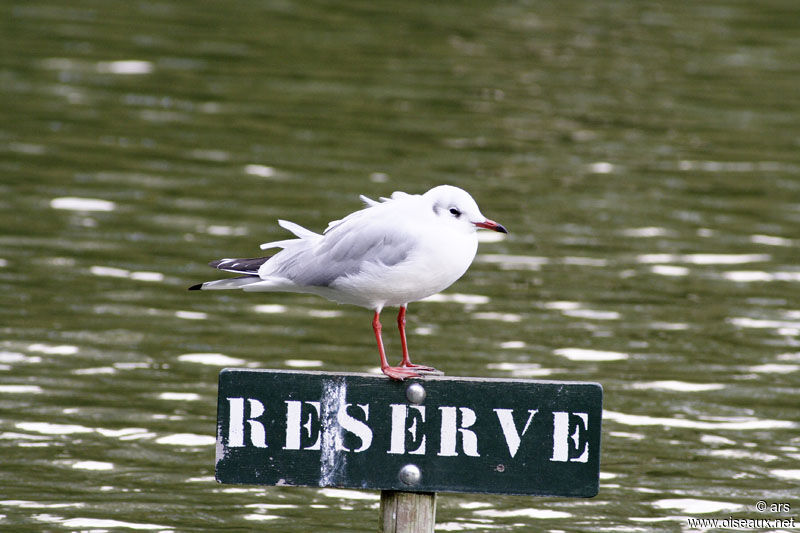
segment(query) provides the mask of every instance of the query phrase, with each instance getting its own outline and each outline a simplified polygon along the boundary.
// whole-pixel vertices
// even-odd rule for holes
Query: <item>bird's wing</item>
[[[320,251],[325,255],[327,259],[339,264],[378,263],[388,266],[392,266],[403,260],[415,246],[417,241],[410,236],[400,221],[383,219],[379,220],[372,219],[359,221],[355,220],[337,227],[325,236],[320,245]]]
[[[321,239],[314,243],[295,240],[297,244],[286,248],[269,263],[273,269],[269,274],[288,278],[298,285],[315,286],[328,286],[340,278],[355,275],[371,265],[395,266],[405,260],[419,243],[403,227],[395,217],[380,213],[365,213],[373,208],[368,208],[350,215],[328,230]],[[263,276],[267,273],[263,271],[259,273]]]
[[[253,275],[257,275],[259,268],[271,257],[261,257],[259,258],[228,258],[216,260],[209,263],[210,266],[217,269],[234,273]]]
[[[359,197],[364,204],[369,207],[370,206],[378,205],[380,203],[376,201],[369,198],[364,195],[360,195]]]
[[[284,220],[279,220],[278,224],[285,229],[293,233],[299,239],[290,239],[270,242],[261,244],[260,249],[281,248],[285,248],[289,245],[295,243],[299,240],[314,240],[322,237],[321,235],[311,231],[295,223]]]
[[[291,232],[295,235],[300,238],[313,238],[320,237],[320,234],[314,232],[307,229],[303,227],[298,224],[285,220],[278,220],[278,224],[283,228]]]
[[[390,198],[380,198],[384,201],[396,200],[400,200],[407,199],[414,196],[421,196],[419,195],[414,195],[410,194],[400,191],[396,191],[391,194]]]
[[[378,202],[360,194],[360,198],[366,207],[360,210],[354,212],[341,219],[331,221],[328,225],[323,233],[327,233],[345,222],[349,223],[354,220],[362,220],[366,218],[380,217],[379,213],[384,213],[387,209],[392,209],[398,205],[405,202],[412,202],[416,199],[421,198],[421,195],[413,195],[400,191],[394,191],[390,198],[380,197]]]
[[[398,200],[413,196],[419,196],[417,195],[411,195],[407,193],[400,191],[396,191],[392,193],[390,197],[379,197],[380,202],[373,200],[369,198],[364,195],[360,195],[359,198],[368,206],[373,206],[383,202],[388,202],[394,200]]]

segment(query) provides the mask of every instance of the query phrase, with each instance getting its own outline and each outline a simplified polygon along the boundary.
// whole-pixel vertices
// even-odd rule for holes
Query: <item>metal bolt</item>
[[[421,480],[422,474],[420,468],[413,464],[407,464],[400,469],[398,476],[399,480],[405,485],[410,486],[418,485]]]
[[[414,404],[421,405],[425,400],[426,396],[426,392],[424,388],[420,383],[415,382],[408,385],[406,389],[406,396],[409,401]]]

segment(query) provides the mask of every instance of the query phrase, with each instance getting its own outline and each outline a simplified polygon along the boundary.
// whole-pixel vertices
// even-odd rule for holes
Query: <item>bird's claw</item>
[[[414,369],[418,372],[424,375],[437,376],[441,376],[446,374],[444,372],[434,368],[430,367],[422,367],[424,368],[420,368]]]
[[[408,378],[421,377],[425,375],[444,375],[444,372],[438,370],[432,367],[410,363],[411,364],[402,364],[396,367],[386,366],[381,368],[382,372],[390,378],[401,381]]]
[[[410,363],[408,364],[401,364],[401,367],[405,368],[412,369],[417,372],[427,375],[444,375],[444,372],[432,367]]]
[[[398,367],[386,366],[381,368],[382,372],[387,376],[392,379],[402,381],[408,378],[419,377],[423,377],[418,372],[409,368],[405,367]]]

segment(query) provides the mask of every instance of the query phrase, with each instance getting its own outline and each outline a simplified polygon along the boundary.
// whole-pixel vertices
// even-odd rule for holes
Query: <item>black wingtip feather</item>
[[[271,256],[266,257],[252,258],[232,258],[220,259],[210,262],[209,265],[214,268],[231,272],[253,275],[258,273],[259,269]]]
[[[201,290],[203,285],[201,282],[200,284],[196,284],[192,286],[189,287],[188,290]]]

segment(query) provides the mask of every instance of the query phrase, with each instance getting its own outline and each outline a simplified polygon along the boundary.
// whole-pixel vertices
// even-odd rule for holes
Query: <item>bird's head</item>
[[[473,232],[480,228],[488,229],[503,233],[508,233],[505,227],[498,223],[483,216],[477,204],[469,193],[457,187],[449,185],[441,185],[431,189],[423,195],[431,204],[434,214],[448,224],[463,227],[465,231]]]

